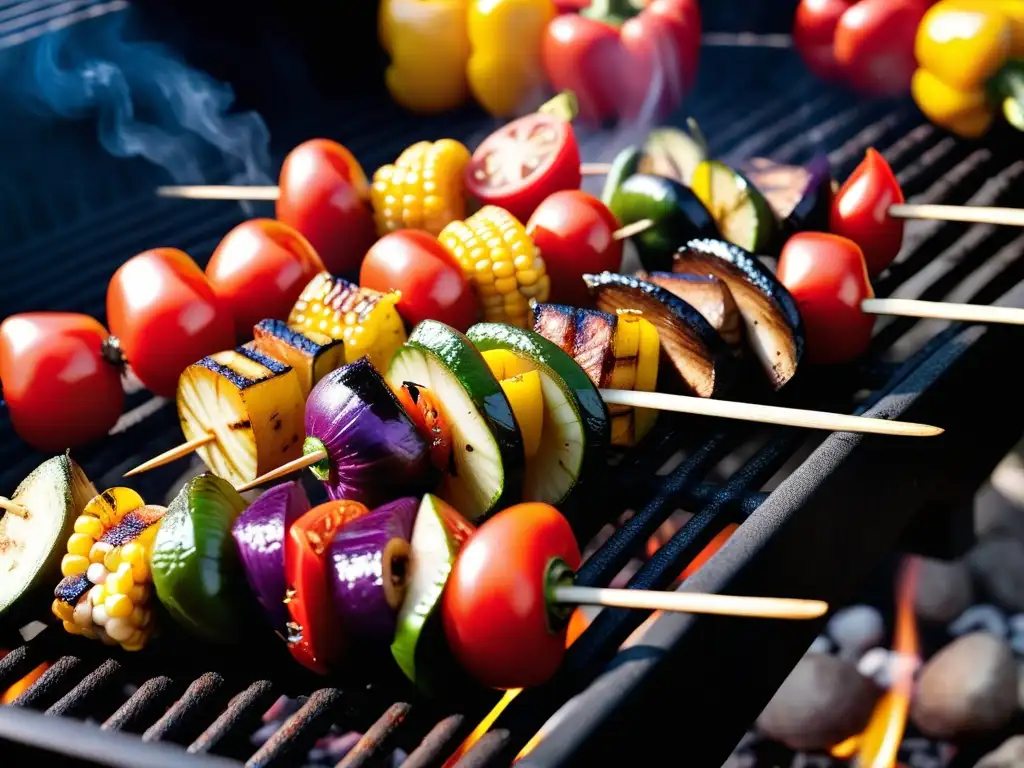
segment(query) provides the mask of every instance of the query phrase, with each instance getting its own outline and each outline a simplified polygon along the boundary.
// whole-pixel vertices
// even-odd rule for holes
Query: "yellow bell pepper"
[[[386,85],[395,101],[409,110],[420,113],[435,113],[453,109],[463,104],[468,96],[466,68],[470,53],[467,25],[467,0],[381,0],[378,22],[378,34],[381,44],[392,60],[385,74]]]
[[[542,59],[542,43],[545,29],[558,12],[552,0],[471,0],[468,15],[468,31],[472,52],[467,68],[469,87],[476,101],[492,116],[506,118],[534,106],[532,102],[543,92],[545,81]]]
[[[935,123],[965,138],[978,138],[990,129],[1000,105],[1008,120],[1019,129],[1024,130],[1021,106],[1024,98],[1024,0],[942,0],[929,9],[918,28],[915,46],[915,52],[919,67],[912,80],[912,93],[920,109]]]

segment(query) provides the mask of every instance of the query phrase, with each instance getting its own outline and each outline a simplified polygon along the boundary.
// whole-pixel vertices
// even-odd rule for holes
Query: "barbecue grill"
[[[666,415],[638,449],[615,458],[605,503],[593,513],[602,524],[631,513],[583,565],[578,580],[585,585],[607,585],[676,509],[688,510],[692,518],[629,579],[632,588],[667,589],[690,560],[729,522],[743,523],[723,548],[682,587],[687,590],[824,599],[837,606],[852,598],[871,570],[893,549],[950,557],[970,546],[968,507],[976,489],[1024,431],[1024,401],[1002,358],[1019,339],[1012,330],[900,319],[881,322],[868,359],[842,370],[801,372],[777,403],[942,425],[945,435],[926,440],[808,432]],[[408,768],[443,765],[499,698],[438,707],[386,671],[368,680],[324,680],[303,672],[277,647],[212,649],[173,634],[138,655],[115,653],[50,626],[26,643],[15,627],[0,626],[0,646],[15,649],[0,660],[0,692],[45,660],[52,666],[9,707],[0,708],[0,753],[6,766],[56,763],[195,768],[301,765],[312,744],[333,725],[365,734],[340,765],[385,765],[395,747],[406,751]],[[641,612],[605,609],[572,647],[556,680],[517,696],[459,762],[460,766],[507,766],[552,716],[542,738],[520,762],[522,766],[653,764],[673,748],[691,766],[720,766],[824,623],[675,615],[657,617],[629,647],[619,648],[647,617]],[[247,215],[233,204],[154,200],[150,190],[167,176],[142,160],[114,159],[96,148],[94,121],[68,122],[26,115],[0,123],[6,183],[0,276],[5,314],[41,308],[90,312],[102,320],[106,279],[127,256],[156,245],[180,246],[204,264],[220,236]],[[796,164],[826,150],[836,176],[844,179],[871,145],[883,152],[914,202],[1021,206],[1024,160],[1007,133],[978,144],[961,143],[927,124],[908,102],[866,102],[813,81],[790,49],[708,48],[703,53],[701,84],[686,108],[700,123],[714,153],[728,162],[761,156]],[[1009,228],[920,221],[909,225],[903,253],[875,286],[878,296],[1022,305],[1024,295],[1024,234]],[[473,110],[430,119],[409,119],[377,93],[345,101],[309,93],[303,110],[266,108],[277,162],[288,147],[314,134],[344,141],[368,169],[390,160],[415,139],[451,136],[472,143],[493,125]],[[124,417],[107,441],[75,455],[99,488],[116,485],[124,470],[180,441],[174,404],[137,392],[129,396]],[[212,71],[240,78],[242,93],[256,93],[247,62],[273,58],[235,38],[202,44],[193,30],[187,49]],[[45,457],[25,449],[0,408],[0,489],[7,491]],[[280,694],[306,699],[299,710],[257,750],[249,741],[263,714]],[[163,498],[182,466],[157,469],[132,484],[147,498]],[[604,132],[582,141],[586,160],[605,160],[632,137]],[[116,10],[62,32],[85,40],[126,12]],[[0,37],[0,56],[28,62],[46,35],[12,48]],[[741,3],[704,3],[731,9],[707,12],[708,26],[719,31]],[[0,3],[0,15],[25,18],[39,3]],[[790,19],[780,2],[769,17],[782,30]],[[226,169],[213,164],[205,181],[224,182]]]

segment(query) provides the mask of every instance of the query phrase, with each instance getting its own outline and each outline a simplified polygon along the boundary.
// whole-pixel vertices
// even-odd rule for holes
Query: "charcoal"
[[[1006,637],[1008,629],[1007,620],[1003,612],[995,606],[987,604],[978,604],[969,607],[957,619],[950,623],[948,630],[951,635],[957,637],[977,631],[985,631],[997,637]]]
[[[972,551],[969,556],[971,566],[975,574],[995,602],[1012,611],[1024,611],[1024,542],[1015,538],[1000,536],[981,541]]]
[[[867,605],[854,605],[837,612],[828,623],[827,632],[839,647],[839,655],[855,662],[870,648],[881,642],[885,631],[884,623],[881,613],[874,607]]]
[[[1009,739],[998,748],[985,756],[976,764],[974,768],[1020,768],[1024,763],[1024,734]]]
[[[923,557],[920,562],[920,567],[915,598],[915,612],[921,620],[948,623],[963,613],[973,602],[973,588],[969,567],[962,561],[947,562]]]
[[[1016,467],[1021,461],[1015,458],[1012,473],[1013,494],[1008,492],[1011,484],[1007,477],[1011,470],[1000,466],[993,475],[993,485],[998,477],[1004,478],[997,488],[987,484],[976,494],[974,506],[974,527],[976,536],[981,539],[997,536],[1008,536],[1024,541],[1024,496],[1020,496],[1021,491],[1016,490],[1019,486],[1024,491],[1024,471]]]

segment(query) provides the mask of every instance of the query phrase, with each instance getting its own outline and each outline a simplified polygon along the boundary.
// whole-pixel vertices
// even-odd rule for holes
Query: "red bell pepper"
[[[594,122],[616,119],[660,118],[677,107],[694,84],[700,49],[701,22],[698,0],[649,0],[640,12],[627,0],[595,0],[581,14],[568,14],[555,18],[546,29],[543,51],[544,66],[550,83],[556,91],[572,90],[578,98],[580,118]]]

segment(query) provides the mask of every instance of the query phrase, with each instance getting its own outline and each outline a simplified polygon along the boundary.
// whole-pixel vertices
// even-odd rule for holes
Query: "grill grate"
[[[686,584],[696,589],[845,599],[926,502],[961,500],[1019,435],[1024,418],[1005,379],[996,379],[1000,332],[897,319],[880,323],[869,361],[853,369],[805,372],[780,399],[791,404],[928,421],[947,427],[948,435],[928,446],[845,435],[824,436],[667,416],[640,448],[617,459],[606,510],[595,514],[595,528],[625,509],[633,512],[589,558],[578,575],[584,584],[605,585],[624,569],[649,537],[679,507],[694,513],[687,524],[631,577],[630,586],[663,589],[728,522],[746,522],[714,560]],[[388,674],[335,689],[297,669],[277,648],[246,648],[259,667],[171,633],[157,649],[110,658],[103,649],[48,628],[26,643],[9,627],[11,653],[0,660],[1,691],[47,660],[51,667],[8,708],[0,709],[0,741],[6,754],[38,755],[31,747],[112,766],[288,766],[301,764],[312,745],[334,725],[364,734],[338,765],[381,765],[396,747],[408,752],[405,767],[442,766],[494,701],[464,702],[457,712],[440,710]],[[534,732],[574,694],[565,718],[522,763],[540,765],[653,754],[665,745],[639,736],[670,727],[673,740],[684,734],[693,765],[719,765],[814,635],[817,626],[670,616],[653,623],[641,646],[615,653],[646,617],[638,612],[606,610],[578,640],[553,684],[519,695],[459,765],[506,765]],[[707,50],[693,109],[716,153],[728,162],[765,154],[783,162],[804,162],[824,148],[838,177],[847,176],[870,144],[885,152],[909,198],[924,202],[1020,205],[1024,163],[999,152],[997,144],[969,147],[925,125],[906,103],[862,103],[810,81],[789,51]],[[126,256],[157,244],[181,247],[204,263],[221,235],[246,215],[237,207],[213,203],[153,202],[148,195],[159,174],[129,162],[97,157],[86,177],[106,179],[91,208],[79,188],[36,190],[8,212],[21,235],[0,260],[5,312],[47,308],[93,312],[101,318],[106,279]],[[992,303],[1024,278],[1024,238],[1013,230],[945,223],[913,223],[900,259],[876,285],[877,294]],[[346,143],[369,169],[392,158],[412,140],[449,135],[472,142],[490,125],[472,112],[411,122],[384,101],[367,107],[320,101],[298,115],[267,115],[284,148],[310,135],[331,135]],[[117,435],[76,456],[99,486],[115,485],[126,468],[180,440],[173,404],[134,393]],[[9,489],[44,457],[20,445],[0,409],[0,488]],[[269,706],[281,695],[305,696],[299,709],[255,752],[249,740]],[[156,470],[134,484],[146,498],[163,498],[181,467]],[[588,160],[605,160],[632,136],[584,136],[583,151]],[[986,396],[971,415],[954,414],[947,404],[968,402],[972,376],[986,377]],[[655,678],[672,687],[673,707],[643,705]],[[957,453],[980,438],[956,479],[942,474]],[[1000,422],[980,432],[976,423],[998,412]],[[729,72],[728,89],[708,74]]]

